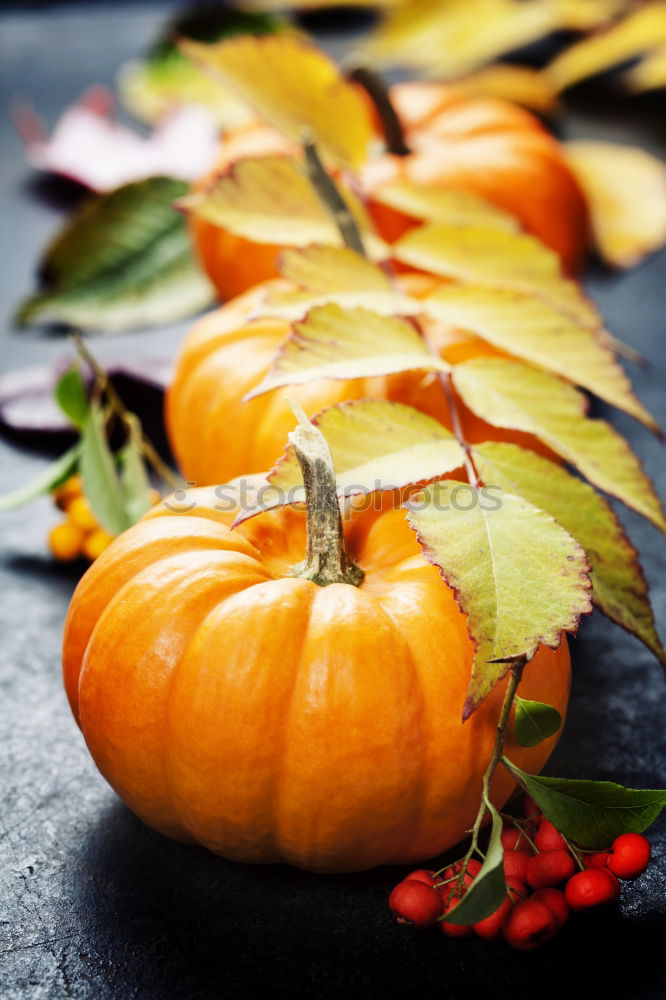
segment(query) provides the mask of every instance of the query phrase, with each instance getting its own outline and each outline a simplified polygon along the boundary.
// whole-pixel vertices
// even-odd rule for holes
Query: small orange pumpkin
[[[439,381],[420,372],[351,380],[317,380],[303,386],[289,386],[244,402],[244,396],[263,379],[278,348],[289,332],[289,324],[283,319],[247,319],[267,288],[261,285],[200,319],[192,328],[181,347],[166,398],[166,421],[172,448],[185,478],[199,486],[225,482],[241,475],[268,471],[280,456],[294,419],[286,399],[295,398],[310,416],[340,402],[364,398],[384,398],[412,406],[450,426],[448,405]],[[429,338],[444,359],[454,364],[479,356],[504,356],[486,342],[438,323],[425,320]],[[512,441],[551,455],[533,436],[489,426],[458,401],[465,438],[472,443],[488,440]],[[399,277],[400,288],[415,297],[425,297],[439,281],[426,275],[406,274]]]
[[[583,194],[557,143],[532,114],[510,103],[492,98],[469,98],[453,87],[435,83],[411,82],[395,85],[390,92],[411,152],[404,157],[385,153],[361,169],[360,184],[381,237],[392,243],[417,221],[373,198],[384,186],[404,182],[471,191],[516,216],[527,230],[559,254],[566,269],[573,274],[580,270],[588,236],[587,210]],[[253,243],[195,216],[190,221],[197,254],[224,301],[275,275],[279,246]],[[204,190],[214,178],[242,158],[280,153],[297,154],[298,150],[271,127],[258,121],[226,134],[215,169],[196,186]]]
[[[303,515],[292,510],[262,515],[231,532],[222,493],[193,489],[181,505],[173,498],[115,540],[86,573],[74,594],[66,622],[63,651],[65,684],[72,707],[97,767],[128,805],[150,826],[175,839],[204,846],[230,859],[247,862],[287,862],[313,871],[334,872],[421,861],[459,842],[476,817],[484,770],[492,753],[503,682],[464,725],[461,713],[473,655],[465,617],[435,567],[425,561],[401,510],[357,516],[347,527],[345,553],[338,513],[339,558],[333,575],[327,549],[306,544]],[[557,650],[541,648],[526,668],[519,692],[566,711],[571,668],[565,639]],[[553,737],[531,750],[516,746],[510,726],[507,753],[521,768],[538,772],[554,745]],[[501,807],[514,788],[512,778],[501,768],[493,782],[493,800]],[[307,550],[314,559],[293,571]],[[189,511],[173,515],[168,506]]]

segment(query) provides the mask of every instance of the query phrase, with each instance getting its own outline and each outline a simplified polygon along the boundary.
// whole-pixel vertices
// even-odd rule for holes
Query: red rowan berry
[[[535,845],[542,852],[561,850],[567,850],[567,844],[565,840],[549,820],[543,819],[534,838]]]
[[[558,927],[556,918],[547,905],[541,902],[529,899],[513,906],[506,917],[503,927],[503,933],[506,941],[511,947],[521,950],[530,950],[536,948],[545,943],[557,932]]]
[[[525,816],[532,821],[534,821],[541,818],[541,813],[539,807],[531,796],[525,795],[523,804]]]
[[[508,850],[504,852],[504,856],[503,860],[505,876],[517,879],[523,883],[527,881],[527,866],[530,855],[523,851]]]
[[[508,895],[495,912],[486,918],[472,925],[474,932],[480,937],[485,940],[492,941],[496,941],[501,937],[503,924],[514,904]]]
[[[436,883],[435,875],[434,871],[422,869],[414,871],[408,875],[406,877],[403,881],[413,880],[422,882],[432,888]]]
[[[389,907],[397,918],[399,923],[410,924],[418,928],[426,928],[432,925],[442,913],[442,898],[438,892],[422,882],[414,880],[406,880],[397,885],[393,890],[389,898]]]
[[[649,841],[640,834],[628,833],[620,836],[614,841],[608,864],[609,869],[621,879],[634,879],[644,872],[648,866],[651,854],[651,846]]]
[[[530,898],[531,900],[541,902],[549,908],[557,923],[558,929],[564,925],[568,919],[570,914],[570,909],[563,892],[553,888],[543,888],[535,892]]]
[[[571,909],[579,911],[600,905],[617,901],[619,894],[619,884],[612,874],[607,869],[599,868],[592,868],[575,874],[568,881],[565,890],[566,900]]]
[[[528,858],[527,871],[527,882],[534,889],[554,887],[572,875],[575,870],[575,864],[571,855],[566,850],[554,850],[543,852]]]
[[[505,880],[507,888],[507,890],[511,890],[508,894],[516,903],[527,898],[529,894],[527,886],[524,882],[511,876],[506,876]]]
[[[530,851],[530,846],[529,842],[522,831],[514,827],[507,827],[502,831],[501,838],[502,845],[505,851],[512,851],[521,850]]]
[[[594,852],[596,853],[584,854],[582,856],[582,863],[586,869],[599,868],[604,868],[608,866],[608,862],[611,854],[607,852]]]
[[[471,859],[467,862],[466,871],[463,880],[464,885],[468,887],[472,882],[481,869],[482,863],[476,859]],[[456,878],[463,871],[463,862],[460,861],[446,868],[442,876],[442,882]],[[453,883],[450,882],[446,885],[439,886],[440,891],[446,896],[451,890]]]

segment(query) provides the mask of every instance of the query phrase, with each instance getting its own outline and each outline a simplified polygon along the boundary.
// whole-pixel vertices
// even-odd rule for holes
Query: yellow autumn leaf
[[[473,226],[511,232],[519,232],[520,224],[515,216],[498,208],[474,193],[431,185],[418,185],[405,183],[386,185],[373,193],[373,200],[402,212],[415,219],[452,226]]]
[[[446,583],[454,589],[459,605],[467,617],[467,629],[476,647],[463,718],[468,718],[510,668],[512,659],[531,658],[541,644],[557,648],[564,631],[576,631],[581,615],[591,611],[589,568],[583,548],[551,516],[520,497],[504,491],[488,491],[446,479],[434,483],[406,504],[409,522],[416,532],[427,559],[439,567]]]
[[[503,63],[496,63],[481,68],[456,80],[455,85],[456,89],[471,97],[491,97],[516,103],[544,115],[553,112],[557,106],[557,96],[547,76],[539,70],[530,67]]]
[[[620,64],[666,43],[666,2],[658,0],[638,8],[618,23],[571,46],[554,59],[547,68],[545,72],[553,87],[560,91],[572,86],[593,75],[611,69]]]
[[[451,79],[469,72],[507,52],[546,36],[560,26],[561,14],[552,0],[446,0],[407,0],[403,4],[388,12],[378,26],[361,45],[358,58],[380,66],[399,65],[416,69],[432,77]]]
[[[594,601],[604,614],[639,638],[666,668],[666,653],[655,628],[654,618],[648,595],[648,588],[636,552],[611,506],[593,488],[558,465],[532,451],[508,443],[486,442],[473,447],[474,463],[483,481],[522,497],[554,517],[584,548],[590,562]]]
[[[660,248],[666,241],[666,165],[644,150],[634,147],[602,142],[576,141],[565,144],[567,159],[585,192],[590,208],[594,238],[601,256],[610,264],[617,267],[628,267],[635,264],[648,254]]]
[[[352,379],[415,370],[446,372],[450,369],[448,365],[430,353],[426,344],[412,324],[402,319],[377,314],[361,308],[346,309],[333,303],[313,308],[302,322],[295,323],[291,333],[282,346],[271,368],[263,380],[246,398],[251,398],[285,385],[300,385],[316,379]]]
[[[453,381],[464,402],[479,416],[494,426],[518,430],[533,434],[560,456],[578,468],[589,481],[643,515],[662,531],[666,533],[666,520],[653,487],[627,441],[604,420],[586,418],[586,401],[580,392],[553,376],[511,361],[495,359],[479,359],[456,365],[452,370]]]
[[[341,237],[330,212],[324,205],[298,161],[285,156],[278,155],[238,160],[223,174],[214,179],[205,190],[192,193],[180,200],[179,207],[252,242],[291,246],[303,246],[313,243],[340,245]],[[381,258],[387,254],[385,245],[372,231],[365,209],[351,193],[341,189],[360,230],[367,251],[373,256]]]
[[[264,295],[253,311],[253,315],[272,315],[294,320],[301,317],[314,306],[332,302],[348,308],[362,306],[375,312],[390,315],[413,315],[422,311],[420,303],[400,293],[383,269],[349,248],[314,245],[282,252],[278,260],[278,272],[289,282],[289,286],[278,284],[267,287]]]
[[[468,285],[444,288],[424,302],[424,311],[440,320],[473,333],[506,352],[566,379],[591,391],[601,398],[635,417],[655,432],[659,431],[658,425],[633,393],[630,381],[610,350],[602,344],[595,333],[539,299],[511,291]]]
[[[343,77],[335,63],[320,49],[302,37],[286,33],[278,35],[256,36],[245,35],[211,45],[185,40],[180,44],[186,55],[242,98],[264,119],[293,141],[300,142],[303,129],[309,128],[323,154],[338,164],[356,169],[365,161],[373,132],[368,104],[358,90]]]
[[[558,255],[528,234],[474,226],[458,227],[442,225],[426,225],[408,232],[392,247],[392,254],[396,259],[413,267],[460,281],[508,289],[537,296],[562,311],[569,313],[589,328],[598,328],[602,325],[598,313],[577,284],[563,276]]]
[[[444,475],[463,465],[465,458],[462,448],[450,431],[436,420],[409,406],[384,400],[361,400],[332,406],[311,420],[325,436],[334,460],[338,493],[342,497],[400,488],[410,484]],[[267,478],[272,486],[297,501],[304,499],[301,471],[291,445]]]
[[[562,26],[574,30],[584,31],[604,25],[623,12],[628,9],[632,0],[555,0],[560,12]]]
[[[666,41],[662,46],[647,55],[634,67],[624,75],[624,80],[631,91],[636,93],[658,89],[666,88]]]

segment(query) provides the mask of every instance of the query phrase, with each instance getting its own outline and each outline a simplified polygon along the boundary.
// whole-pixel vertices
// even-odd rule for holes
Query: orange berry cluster
[[[51,529],[48,538],[50,549],[54,557],[60,561],[71,561],[83,556],[92,562],[104,551],[113,540],[113,536],[100,526],[84,494],[80,476],[74,474],[52,494],[57,507],[65,512],[66,518]]]
[[[634,879],[647,868],[650,858],[650,843],[641,834],[629,833],[619,836],[608,851],[584,852],[570,845],[551,823],[542,816],[533,800],[527,797],[525,803],[526,820],[506,825],[502,833],[506,896],[494,914],[472,925],[460,925],[444,922],[441,918],[455,907],[481,870],[481,863],[474,859],[458,862],[437,872],[421,869],[413,872],[394,888],[389,898],[389,906],[399,923],[423,929],[435,925],[448,937],[463,938],[475,935],[489,941],[505,940],[510,946],[519,950],[531,950],[549,941],[567,921],[571,911],[582,911],[598,906],[617,902],[620,895],[619,879]]]

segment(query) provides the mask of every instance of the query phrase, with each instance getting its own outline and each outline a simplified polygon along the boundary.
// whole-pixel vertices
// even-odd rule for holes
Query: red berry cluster
[[[502,831],[506,895],[500,906],[493,914],[473,925],[458,925],[445,922],[440,919],[457,905],[481,869],[481,863],[474,859],[458,862],[438,872],[422,869],[413,872],[394,888],[389,898],[389,906],[399,923],[425,928],[436,924],[446,936],[460,938],[476,935],[486,940],[496,941],[503,937],[510,946],[520,950],[531,950],[545,943],[565,924],[571,912],[616,902],[620,894],[619,879],[634,879],[647,868],[650,858],[650,843],[640,834],[630,833],[619,836],[607,852],[584,852],[569,843],[539,811],[532,799],[525,797],[525,820],[512,820]]]

